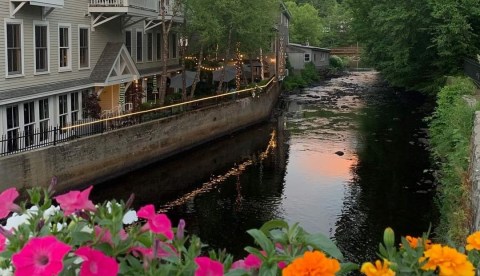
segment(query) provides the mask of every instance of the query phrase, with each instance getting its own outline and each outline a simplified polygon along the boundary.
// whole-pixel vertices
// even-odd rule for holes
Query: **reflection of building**
[[[330,49],[323,48],[307,45],[297,44],[293,43],[289,43],[287,50],[289,61],[294,70],[299,70],[304,69],[306,63],[312,62],[316,67],[318,69],[327,67],[329,64],[330,53]]]
[[[35,1],[11,0],[8,8],[0,10],[5,23],[0,26],[6,52],[0,56],[0,74],[4,76],[0,80],[0,134],[5,134],[10,138],[18,137],[22,133],[30,132],[35,129],[45,129],[49,126],[63,126],[84,119],[86,115],[86,96],[95,92],[99,97],[103,116],[131,108],[133,95],[137,93],[143,98],[148,83],[152,83],[153,77],[160,74],[162,61],[162,39],[159,0],[39,0]],[[176,35],[172,32],[169,36],[168,57],[169,72],[179,70]],[[171,0],[167,12],[171,13],[175,2]],[[169,13],[168,20],[180,21]]]

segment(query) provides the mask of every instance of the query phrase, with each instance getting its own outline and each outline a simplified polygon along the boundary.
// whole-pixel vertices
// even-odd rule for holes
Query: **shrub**
[[[329,66],[334,69],[339,70],[343,70],[345,68],[345,64],[341,58],[335,55],[331,55],[329,61]]]
[[[319,75],[315,65],[311,62],[310,62],[306,64],[305,63],[305,67],[301,72],[302,79],[307,83],[310,83],[308,84],[315,82],[319,80]]]

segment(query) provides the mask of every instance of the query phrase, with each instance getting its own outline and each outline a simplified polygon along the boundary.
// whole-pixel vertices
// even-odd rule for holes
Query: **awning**
[[[183,87],[183,75],[184,74],[180,73],[171,78],[170,86],[171,88],[175,88],[182,89]],[[196,72],[192,71],[185,71],[185,75],[186,87],[188,87],[192,86],[193,83],[196,75]]]
[[[216,81],[220,81],[220,79],[222,75],[223,70],[225,70],[225,74],[223,80],[223,82],[229,82],[234,79],[235,79],[236,75],[236,70],[235,66],[227,66],[223,69],[213,71],[213,80]]]

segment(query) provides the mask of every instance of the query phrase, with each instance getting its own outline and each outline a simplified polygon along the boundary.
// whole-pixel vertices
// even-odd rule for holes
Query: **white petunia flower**
[[[60,211],[60,207],[58,206],[51,205],[48,209],[45,210],[43,214],[43,218],[46,220],[51,217],[58,213]]]
[[[131,210],[130,210],[126,212],[122,220],[123,224],[127,224],[128,225],[133,223],[139,220],[138,219],[136,212],[137,211]]]
[[[27,214],[18,215],[17,213],[13,213],[12,216],[7,219],[7,222],[5,226],[3,227],[7,230],[10,231],[13,229],[15,229],[16,230],[20,225],[25,224],[29,224],[28,218],[29,220],[29,215]]]
[[[9,267],[4,269],[0,268],[0,276],[13,276],[13,268],[11,267]]]

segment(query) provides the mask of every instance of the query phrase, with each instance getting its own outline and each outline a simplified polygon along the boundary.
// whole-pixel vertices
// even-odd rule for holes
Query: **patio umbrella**
[[[182,73],[180,73],[171,78],[170,87],[175,88],[181,89],[183,88],[183,84]],[[193,83],[196,75],[196,72],[192,71],[185,71],[185,75],[186,87],[190,87]]]
[[[225,73],[224,77],[223,82],[228,82],[236,78],[236,68],[233,66],[228,66],[226,67],[225,68]],[[223,69],[219,69],[221,70],[217,70],[213,71],[213,81],[220,81]]]

